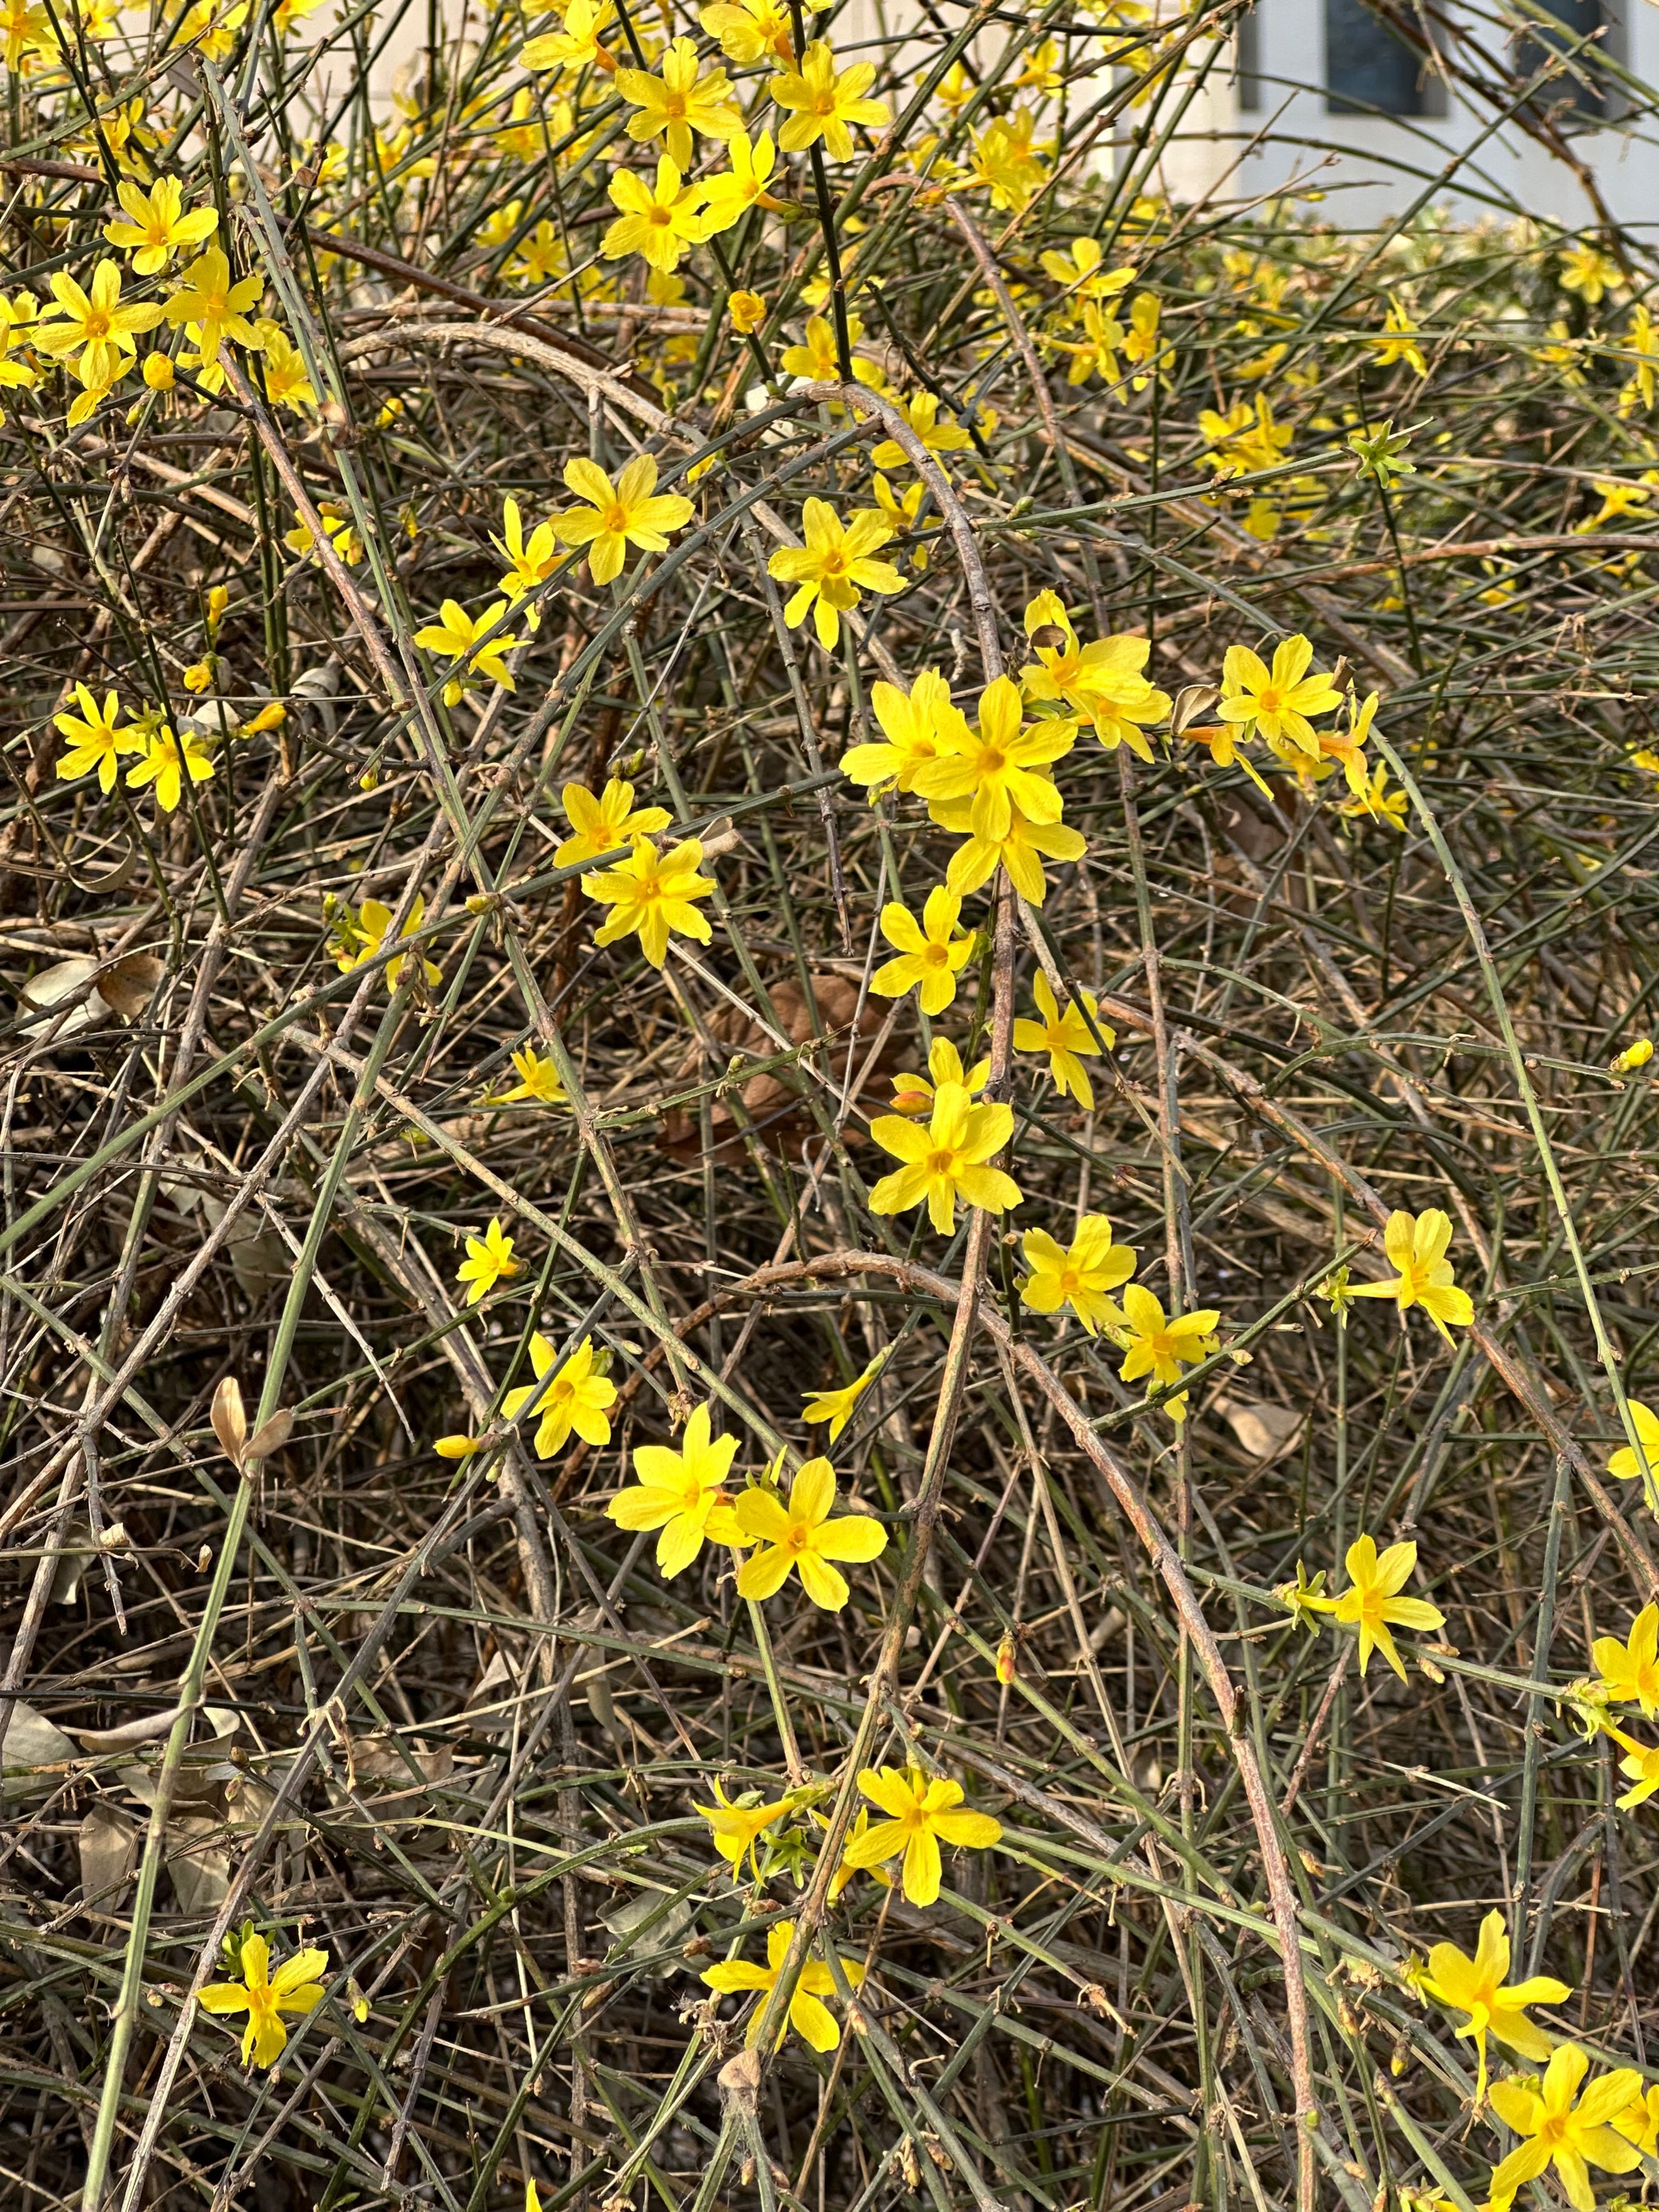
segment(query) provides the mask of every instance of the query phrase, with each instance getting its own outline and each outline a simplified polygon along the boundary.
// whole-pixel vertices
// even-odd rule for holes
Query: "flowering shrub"
[[[1063,2206],[1492,2204],[1656,2170],[1643,1996],[1659,1690],[1650,1319],[1651,553],[1659,359],[1641,241],[1432,205],[1361,234],[1317,183],[1184,185],[1170,148],[1235,24],[1123,1],[915,15],[868,38],[825,4],[586,1],[422,23],[420,57],[382,99],[374,14],[202,0],[168,18],[18,3],[7,17],[6,263],[0,313],[9,782],[0,878],[10,970],[0,1333],[6,1404],[9,2171],[47,2201],[515,2203]],[[1541,47],[1499,100],[1490,47],[1450,32],[1434,64],[1546,146],[1565,143],[1543,92],[1604,64]]]

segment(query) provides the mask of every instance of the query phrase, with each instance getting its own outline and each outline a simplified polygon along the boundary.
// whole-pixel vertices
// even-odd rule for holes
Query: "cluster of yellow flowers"
[[[219,228],[219,215],[211,206],[186,208],[179,180],[163,174],[149,186],[125,177],[115,186],[120,213],[105,224],[103,237],[129,258],[132,276],[142,280],[163,276],[176,257],[199,249],[158,298],[124,297],[124,270],[113,256],[100,258],[85,285],[64,269],[54,270],[49,280],[51,298],[43,305],[25,289],[5,300],[0,320],[0,388],[33,388],[39,381],[42,356],[66,370],[82,388],[66,414],[70,428],[88,419],[138,364],[138,338],[166,323],[180,335],[171,349],[155,349],[143,356],[143,379],[154,396],[171,392],[181,370],[210,395],[224,387],[223,349],[232,343],[260,357],[263,392],[270,404],[300,412],[316,410],[318,398],[304,362],[291,339],[273,319],[255,313],[265,286],[258,275],[234,277],[223,247],[209,243]],[[26,342],[13,353],[20,332]]]

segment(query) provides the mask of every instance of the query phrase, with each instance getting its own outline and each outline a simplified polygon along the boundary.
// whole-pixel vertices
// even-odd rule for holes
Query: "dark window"
[[[1535,0],[1535,4],[1560,25],[1560,31],[1539,24],[1516,40],[1514,65],[1523,79],[1531,77],[1547,67],[1554,55],[1575,57],[1541,87],[1534,106],[1556,124],[1592,129],[1608,118],[1607,89],[1597,71],[1595,57],[1610,52],[1607,13],[1599,0]],[[1586,49],[1580,43],[1600,31],[1604,34]]]
[[[1361,0],[1324,0],[1327,108],[1336,113],[1381,112],[1405,116],[1443,114],[1438,81],[1426,67],[1424,55],[1397,35],[1391,27]]]
[[[1257,112],[1261,106],[1260,33],[1257,9],[1253,5],[1239,20],[1235,36],[1235,80],[1237,105],[1241,112]]]

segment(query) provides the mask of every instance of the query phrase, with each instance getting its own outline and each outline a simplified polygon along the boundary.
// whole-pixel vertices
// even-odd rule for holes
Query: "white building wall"
[[[1465,102],[1449,87],[1445,117],[1389,118],[1328,112],[1323,91],[1325,51],[1323,0],[1260,0],[1256,33],[1260,106],[1254,112],[1239,111],[1232,74],[1218,72],[1211,106],[1216,136],[1201,161],[1194,144],[1185,148],[1188,187],[1232,169],[1223,196],[1252,197],[1300,177],[1327,194],[1329,217],[1341,226],[1366,226],[1399,213],[1424,195],[1468,220],[1522,210],[1572,229],[1598,222],[1592,201],[1571,170],[1510,120],[1493,132],[1492,112]],[[1575,131],[1569,141],[1574,156],[1586,165],[1613,217],[1638,230],[1659,237],[1659,143],[1617,127]],[[1644,0],[1626,0],[1623,61],[1634,76],[1650,82],[1659,69],[1659,9]],[[1441,179],[1460,154],[1468,157],[1449,185]],[[1251,149],[1234,168],[1241,146]]]

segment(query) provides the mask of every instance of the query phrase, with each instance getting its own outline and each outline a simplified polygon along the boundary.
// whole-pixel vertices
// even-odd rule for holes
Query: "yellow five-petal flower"
[[[769,1490],[749,1489],[738,1497],[733,1513],[743,1534],[760,1547],[739,1570],[737,1585],[739,1595],[759,1601],[775,1594],[793,1571],[798,1572],[806,1595],[823,1610],[839,1610],[849,1598],[849,1586],[834,1562],[864,1563],[878,1558],[887,1546],[887,1531],[878,1522],[861,1513],[830,1519],[836,1496],[836,1480],[829,1461],[820,1457],[806,1462],[793,1480],[787,1503]]]

